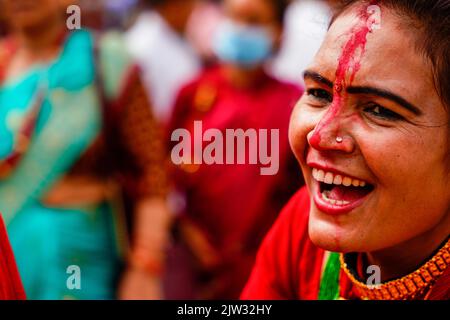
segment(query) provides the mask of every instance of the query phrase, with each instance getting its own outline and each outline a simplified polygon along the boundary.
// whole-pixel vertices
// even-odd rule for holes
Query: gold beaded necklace
[[[361,299],[370,300],[403,300],[426,299],[432,288],[438,279],[444,272],[450,264],[450,238],[445,245],[429,260],[417,270],[401,278],[378,285],[368,285],[358,280],[350,270],[345,260],[345,255],[341,253],[340,257],[341,267],[344,271],[355,287],[355,291]]]

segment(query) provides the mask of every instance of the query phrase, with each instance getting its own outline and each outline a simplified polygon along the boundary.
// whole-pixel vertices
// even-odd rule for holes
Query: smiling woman
[[[301,166],[307,186],[291,200],[263,244],[253,273],[243,294],[243,298],[356,299],[450,299],[450,235],[449,136],[450,84],[448,78],[450,70],[450,0],[371,1],[345,1],[342,9],[333,20],[326,38],[314,61],[305,73],[306,91],[291,117],[290,136],[291,146]],[[374,270],[374,265],[379,267],[381,283],[369,285],[370,275],[364,270]],[[381,10],[381,28],[372,28],[373,5]]]

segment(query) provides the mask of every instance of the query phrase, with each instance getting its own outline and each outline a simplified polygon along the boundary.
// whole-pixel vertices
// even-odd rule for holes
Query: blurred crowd
[[[302,184],[302,177],[288,143],[289,118],[293,107],[303,93],[302,74],[319,48],[331,19],[334,1],[309,0],[85,0],[2,0],[0,4],[0,114],[0,211],[4,216],[27,296],[32,299],[236,299],[247,281],[260,243],[286,202]],[[258,164],[173,164],[170,155],[175,145],[172,133],[180,127],[195,135],[194,121],[202,121],[203,129],[279,129],[279,171],[273,176],[261,176]],[[66,30],[66,9],[71,3],[81,6],[81,30]],[[70,278],[69,266],[79,266],[80,279]],[[68,285],[69,277],[75,286]]]

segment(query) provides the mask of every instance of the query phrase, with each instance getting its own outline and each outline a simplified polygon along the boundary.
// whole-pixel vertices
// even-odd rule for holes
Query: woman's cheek
[[[408,172],[411,159],[411,154],[408,149],[409,140],[399,137],[388,129],[383,128],[369,129],[363,125],[353,126],[352,135],[357,145],[363,161],[375,179],[377,184],[387,186],[392,185],[395,180],[399,179],[404,180],[404,174]]]
[[[302,160],[305,150],[307,146],[307,137],[308,133],[315,129],[315,125],[314,118],[309,114],[307,110],[307,106],[302,102],[303,98],[297,103],[292,114],[290,122],[289,131],[289,139],[292,150],[298,160]]]
[[[299,103],[297,103],[291,115],[289,126],[289,141],[291,148],[291,149],[296,156],[297,156],[297,152],[299,147],[300,142],[299,131]]]

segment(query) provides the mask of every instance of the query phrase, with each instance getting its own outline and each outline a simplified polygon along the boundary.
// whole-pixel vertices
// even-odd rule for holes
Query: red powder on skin
[[[365,52],[367,41],[367,36],[371,31],[370,21],[371,17],[368,10],[368,6],[363,6],[358,14],[359,20],[355,26],[348,32],[349,38],[343,47],[341,55],[338,60],[338,64],[333,92],[333,101],[327,114],[319,123],[316,127],[310,141],[312,145],[320,147],[320,143],[322,140],[321,132],[323,128],[327,127],[331,122],[339,113],[343,109],[347,87],[352,85],[357,72],[361,69],[361,61]],[[342,251],[340,241],[341,237],[339,217],[335,217],[336,228],[336,232],[333,238],[334,246],[334,251]],[[373,0],[369,5],[376,5],[379,0]],[[348,74],[348,83],[346,78]],[[339,127],[335,129],[338,131]]]
[[[358,15],[359,19],[358,23],[348,32],[349,36],[349,39],[344,46],[340,57],[338,60],[338,64],[333,92],[333,101],[327,114],[319,123],[316,127],[310,141],[314,145],[319,146],[322,139],[321,134],[322,129],[330,124],[330,123],[342,109],[344,105],[344,101],[347,87],[351,85],[357,73],[361,67],[361,60],[365,52],[367,40],[367,35],[371,32],[370,23],[371,15],[369,14],[367,6],[363,6]],[[378,0],[374,1],[371,1],[370,5],[374,5],[378,3]],[[348,73],[349,75],[348,83],[346,78]]]

